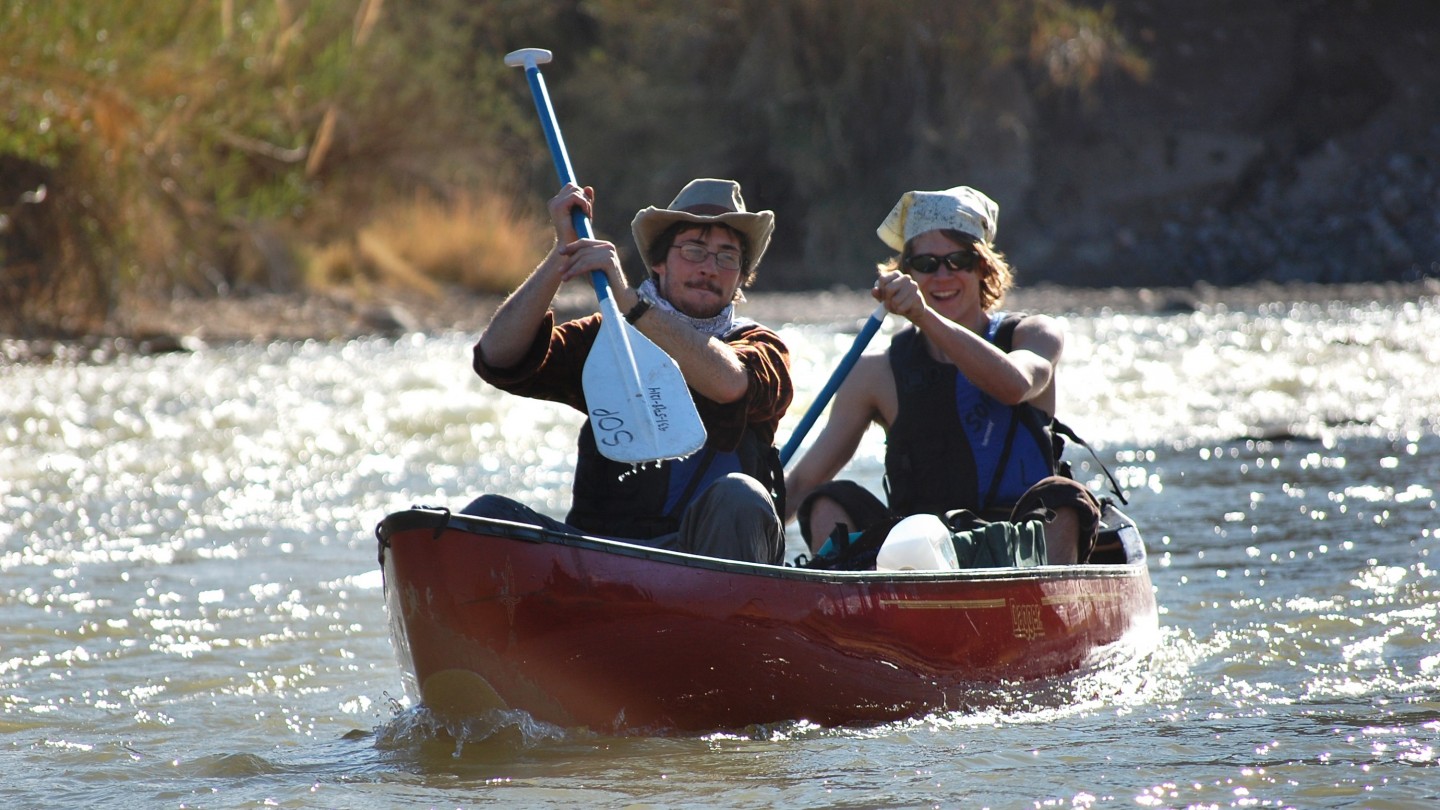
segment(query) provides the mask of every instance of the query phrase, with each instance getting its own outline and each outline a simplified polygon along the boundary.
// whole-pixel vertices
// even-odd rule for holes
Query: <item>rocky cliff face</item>
[[[1046,281],[1075,285],[1176,285],[1200,281],[1223,285],[1262,281],[1358,282],[1440,276],[1440,3],[1344,0],[1274,3],[1156,1],[1118,4],[1118,22],[1151,63],[1149,78],[1109,77],[1087,97],[1040,93],[1032,81],[1025,104],[1009,104],[1014,120],[994,131],[1014,134],[985,172],[1002,202],[1001,243],[1027,283]]]

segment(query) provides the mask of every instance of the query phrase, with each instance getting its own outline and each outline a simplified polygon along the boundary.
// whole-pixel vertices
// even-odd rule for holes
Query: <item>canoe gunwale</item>
[[[777,579],[790,579],[815,583],[933,582],[938,580],[960,582],[978,582],[998,580],[1100,579],[1127,578],[1149,574],[1147,557],[1123,563],[1087,564],[1022,568],[986,568],[951,571],[839,571],[726,560],[633,544],[618,539],[553,531],[540,526],[456,513],[444,508],[416,506],[389,515],[377,525],[376,532],[382,569],[392,536],[417,530],[430,530],[437,541],[447,530],[535,543],[547,543],[692,568]]]

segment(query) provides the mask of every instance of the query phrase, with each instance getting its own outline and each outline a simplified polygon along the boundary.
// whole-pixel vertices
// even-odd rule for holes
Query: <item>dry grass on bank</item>
[[[449,288],[476,294],[503,294],[514,288],[530,271],[553,239],[550,224],[518,211],[509,196],[493,193],[467,194],[447,203],[423,197],[390,206],[348,240],[323,245],[308,252],[307,285],[315,291],[347,286],[364,292],[374,289],[402,288],[430,298],[441,298]]]

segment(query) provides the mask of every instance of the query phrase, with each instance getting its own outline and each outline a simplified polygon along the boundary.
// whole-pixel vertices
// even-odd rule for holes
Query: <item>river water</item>
[[[577,418],[564,410],[495,394],[469,372],[469,335],[211,347],[187,354],[5,366],[0,378],[0,795],[13,807],[1085,807],[1430,807],[1440,798],[1440,560],[1435,488],[1440,479],[1440,301],[1428,296],[1407,303],[1323,302],[1162,314],[1104,310],[1066,313],[1061,417],[1094,445],[1124,485],[1149,545],[1162,629],[1159,645],[1146,659],[1082,676],[996,690],[994,709],[849,730],[793,724],[693,737],[612,737],[541,726],[521,717],[446,729],[408,699],[389,638],[373,528],[386,513],[418,503],[459,507],[480,491],[503,492],[558,515],[563,513]],[[857,323],[784,326],[801,391],[792,426],[851,341]],[[881,437],[868,436],[851,474],[877,482]]]

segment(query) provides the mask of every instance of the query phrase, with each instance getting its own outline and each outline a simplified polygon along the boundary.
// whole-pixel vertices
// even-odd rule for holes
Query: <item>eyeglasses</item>
[[[911,256],[906,262],[907,268],[917,273],[928,275],[937,271],[942,262],[953,272],[963,272],[975,270],[980,258],[978,253],[972,248],[967,248],[950,253],[942,257],[934,254],[920,254]]]
[[[739,270],[741,265],[741,258],[739,253],[735,251],[709,251],[703,246],[696,244],[683,244],[681,245],[672,245],[672,249],[677,249],[686,261],[697,264],[703,263],[709,255],[714,257],[717,268],[730,271]]]

